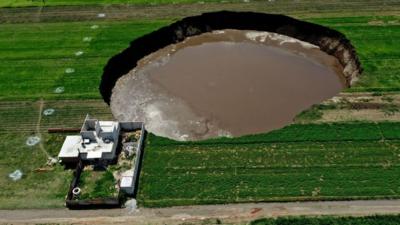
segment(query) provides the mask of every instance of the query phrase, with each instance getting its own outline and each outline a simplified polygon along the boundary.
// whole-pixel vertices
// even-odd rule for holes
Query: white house
[[[112,161],[116,156],[116,149],[118,144],[118,140],[120,132],[120,126],[119,122],[109,121],[100,121],[96,119],[92,119],[86,116],[85,120],[80,132],[80,135],[67,136],[59,153],[58,158],[64,163],[70,163],[77,162],[80,158],[84,161],[95,161],[99,160]]]

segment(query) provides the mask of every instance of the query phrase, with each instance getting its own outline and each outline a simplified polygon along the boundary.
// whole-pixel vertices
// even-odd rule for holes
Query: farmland
[[[99,98],[98,86],[101,76],[103,67],[109,58],[128,46],[131,40],[169,23],[172,20],[140,21],[133,21],[76,22],[60,23],[0,24],[0,49],[0,100],[63,99],[88,99]],[[396,41],[400,38],[400,17],[392,16],[388,17],[365,17],[356,19],[350,18],[333,19],[336,23],[327,20],[313,18],[308,20],[332,27],[346,34],[356,47],[365,70],[361,81],[354,87],[348,90],[352,92],[367,91],[391,91],[399,91],[400,83],[400,59]],[[63,87],[65,91],[61,94],[53,93],[57,87]],[[382,21],[385,25],[370,25],[369,21]],[[66,73],[68,68],[74,69],[72,73]],[[94,25],[98,26],[97,30],[90,28]],[[83,52],[77,56],[77,52]]]
[[[342,225],[368,225],[372,224],[377,225],[394,225],[400,223],[400,216],[371,216],[359,218],[353,217],[330,217],[326,216],[324,217],[319,217],[315,218],[309,217],[291,217],[287,218],[267,219],[260,219],[252,221],[249,225],[283,225],[287,224],[296,225],[312,224],[317,225],[321,224]]]
[[[127,47],[132,38],[138,37],[167,23],[162,21],[150,22],[135,22],[98,23],[99,29],[90,29],[94,24],[89,22],[59,23],[51,24],[47,23],[29,24],[4,24],[0,25],[1,32],[0,37],[0,57],[1,61],[0,66],[0,100],[19,100],[44,98],[49,99],[82,99],[99,98],[98,86],[101,76],[102,68],[110,57]],[[60,94],[54,92],[57,87],[64,87],[64,92]],[[72,73],[65,72],[69,68],[73,69]],[[82,55],[76,55],[77,52],[82,52]],[[127,32],[130,28],[134,32]]]
[[[239,138],[230,142],[224,139],[194,143],[164,143],[154,136],[149,136],[141,183],[141,195],[139,199],[144,206],[162,206],[211,203],[265,201],[277,201],[364,198],[395,197],[399,195],[397,174],[399,170],[400,142],[393,135],[397,135],[398,123],[384,124],[386,135],[381,135],[379,124],[360,124],[312,125],[296,125],[289,127],[270,135],[260,135]]]
[[[284,1],[269,6],[259,1],[252,3],[209,3],[201,4],[168,5],[140,8],[124,7],[118,15],[118,8],[105,9],[98,6],[82,6],[83,10],[61,6],[47,7],[37,19],[29,8],[16,8],[0,9],[0,109],[0,149],[3,153],[0,159],[0,208],[33,208],[62,207],[72,173],[57,166],[44,170],[48,155],[55,157],[63,141],[63,135],[47,134],[47,127],[79,128],[84,117],[88,113],[100,119],[113,119],[110,111],[100,98],[98,88],[103,68],[108,59],[128,46],[131,40],[168,24],[182,16],[215,9],[254,10],[285,13],[312,22],[328,26],[343,32],[352,42],[356,48],[364,69],[363,76],[356,86],[344,91],[341,95],[348,99],[360,97],[372,99],[366,109],[358,109],[338,103],[332,107],[321,107],[316,115],[304,119],[293,125],[271,133],[230,139],[224,138],[197,142],[181,143],[150,135],[147,140],[138,200],[141,205],[149,207],[196,204],[259,201],[394,198],[400,198],[400,182],[398,178],[400,162],[400,121],[398,117],[400,78],[400,50],[397,43],[400,38],[400,6],[393,0],[384,5],[371,1],[332,1],[327,5],[307,2],[291,5]],[[41,4],[37,2],[18,1],[1,1],[0,6],[14,7]],[[24,144],[30,135],[41,135],[42,144],[31,147]],[[19,168],[24,174],[22,180],[14,182],[9,179],[8,174]],[[83,4],[89,1],[47,1],[48,5]],[[115,10],[104,19],[100,19],[95,16],[105,10]],[[44,109],[55,108],[55,114],[47,116],[42,115]],[[142,4],[142,0],[122,1],[112,3]],[[366,111],[375,113],[373,118],[358,114]],[[385,113],[389,106],[394,107],[393,114]],[[140,18],[143,10],[151,16]],[[368,108],[376,105],[377,100],[382,108]],[[71,10],[77,10],[76,15],[67,14]],[[348,117],[331,117],[341,113]],[[359,10],[353,13],[355,5]],[[102,5],[112,1],[102,1]],[[56,93],[61,86],[63,91]]]
[[[199,2],[195,0],[178,0],[174,1],[168,0],[154,0],[150,1],[142,0],[91,0],[68,0],[70,1],[64,0],[49,0],[51,1],[43,0],[30,1],[24,0],[5,0],[0,3],[0,7],[12,7],[35,6],[55,6],[78,5],[98,5],[121,4],[143,5],[158,4],[169,4],[173,2],[176,4],[189,3]],[[219,2],[216,0],[207,0],[203,2]]]

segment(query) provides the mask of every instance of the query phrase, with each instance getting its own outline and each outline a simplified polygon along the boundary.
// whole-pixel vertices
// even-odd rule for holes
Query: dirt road
[[[223,223],[227,223],[244,224],[255,219],[265,217],[291,216],[306,215],[312,216],[319,215],[343,215],[360,216],[380,214],[400,214],[400,200],[371,200],[369,201],[336,201],[314,202],[272,203],[258,203],[238,204],[216,205],[207,205],[176,207],[162,208],[144,208],[134,211],[126,209],[100,210],[89,210],[73,211],[65,209],[48,209],[26,210],[0,210],[0,223],[15,224],[28,223],[39,224],[49,223],[74,224],[168,224],[197,223],[214,223],[218,220]]]

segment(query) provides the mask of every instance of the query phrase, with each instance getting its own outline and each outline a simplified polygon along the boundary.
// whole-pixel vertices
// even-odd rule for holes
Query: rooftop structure
[[[120,126],[119,122],[109,121],[100,121],[96,119],[92,119],[88,116],[87,116],[82,127],[79,135],[67,136],[59,153],[58,158],[65,163],[70,163],[77,162],[80,158],[84,161],[92,161],[101,160],[112,161],[116,156],[116,149],[120,132]]]

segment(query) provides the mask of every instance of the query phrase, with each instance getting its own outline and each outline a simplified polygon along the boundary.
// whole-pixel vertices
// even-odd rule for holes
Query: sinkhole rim
[[[322,51],[337,58],[343,69],[342,73],[346,82],[346,87],[351,87],[358,79],[363,70],[355,49],[348,38],[342,33],[333,29],[316,24],[295,19],[285,15],[250,12],[219,11],[215,12],[204,13],[200,15],[187,17],[136,39],[131,42],[129,47],[120,53],[112,57],[104,68],[102,78],[100,84],[99,89],[104,101],[109,105],[113,89],[116,84],[118,79],[129,73],[133,69],[137,66],[138,61],[150,54],[159,50],[169,45],[178,43],[189,37],[212,31],[229,29],[242,30],[266,31],[284,35],[318,46]]]
[[[232,30],[228,29],[189,37],[182,42],[170,45],[141,59],[137,67],[118,80],[111,97],[110,107],[115,119],[122,121],[138,120],[146,123],[149,131],[156,135],[179,141],[195,141],[224,136],[237,137],[269,132],[291,124],[296,115],[312,106],[336,95],[346,86],[341,74],[343,69],[336,58],[319,50],[319,47],[285,36],[274,33],[248,30]]]

